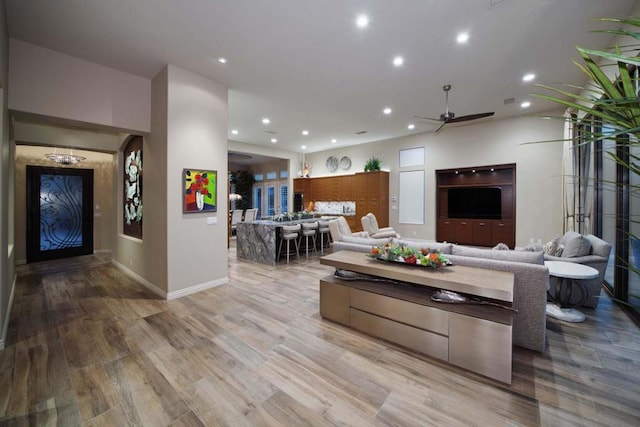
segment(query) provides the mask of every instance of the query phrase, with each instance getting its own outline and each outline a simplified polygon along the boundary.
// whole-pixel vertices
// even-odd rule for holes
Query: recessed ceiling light
[[[277,141],[277,138],[273,138],[269,141],[271,141],[271,143],[277,143],[278,139]]]
[[[526,108],[530,107],[531,103],[527,101],[520,103],[521,108]]]
[[[233,129],[232,131],[231,129],[231,133],[234,135],[237,135],[239,133],[237,129]]]
[[[466,33],[462,33],[458,34],[457,39],[456,39],[459,44],[463,44],[467,42],[469,37],[468,33],[464,32]]]
[[[361,14],[362,15],[358,15],[356,19],[356,24],[358,28],[365,28],[367,27],[369,23],[369,19],[367,15]]]
[[[523,81],[528,82],[534,80],[536,76],[532,73],[527,73],[529,74],[525,74],[522,79]]]
[[[270,119],[268,118],[263,118],[262,121],[263,124],[268,124],[270,123]]]
[[[337,139],[333,139],[332,138],[331,143],[336,143],[337,141]]]
[[[217,61],[222,64],[227,64],[228,61],[227,58],[223,57],[219,57],[218,59],[217,57]]]
[[[302,145],[301,148],[302,150],[303,148],[303,150],[307,148],[307,146],[306,145]]]
[[[388,115],[392,113],[392,109],[388,107],[387,107],[383,109],[383,113],[386,115]]]
[[[307,130],[303,130],[302,133],[302,135],[309,135],[309,131]]]
[[[396,56],[393,60],[393,65],[397,67],[398,67],[402,66],[404,62],[404,58],[400,56]]]
[[[411,130],[415,129],[415,125],[414,124],[410,124],[407,126],[409,130]]]

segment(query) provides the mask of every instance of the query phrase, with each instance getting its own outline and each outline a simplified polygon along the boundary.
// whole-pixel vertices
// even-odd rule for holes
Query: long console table
[[[451,304],[435,302],[430,299],[434,291],[442,289],[468,294],[508,308],[512,308],[514,275],[510,272],[504,272],[461,266],[450,266],[434,270],[421,267],[384,262],[368,258],[360,252],[341,251],[320,258],[320,263],[340,269],[369,275],[379,279],[390,279],[395,283],[386,283],[382,281],[344,280],[332,275],[320,279],[320,315],[325,318],[469,370],[506,383],[511,383],[512,354],[512,334],[513,312],[493,305]]]

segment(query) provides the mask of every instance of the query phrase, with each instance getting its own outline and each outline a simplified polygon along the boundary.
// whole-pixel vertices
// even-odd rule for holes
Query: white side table
[[[546,314],[557,319],[570,322],[581,322],[585,320],[585,315],[574,307],[581,305],[585,302],[588,296],[588,292],[584,285],[579,281],[583,280],[597,278],[599,273],[595,268],[581,264],[562,261],[544,261],[549,270],[549,275],[561,279],[554,289],[549,290],[549,296],[553,299],[554,303],[548,303],[546,309]],[[570,304],[571,297],[574,292],[581,292],[581,297],[575,304]]]

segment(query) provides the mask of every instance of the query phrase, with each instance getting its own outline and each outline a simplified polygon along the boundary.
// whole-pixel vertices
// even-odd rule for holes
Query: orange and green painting
[[[217,179],[217,171],[187,169],[183,169],[183,176],[184,186],[183,213],[205,212],[203,211],[213,212],[217,211],[216,197]]]

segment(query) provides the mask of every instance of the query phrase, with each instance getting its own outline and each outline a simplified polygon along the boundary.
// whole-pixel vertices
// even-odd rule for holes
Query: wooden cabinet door
[[[439,219],[437,225],[438,225],[437,232],[437,240],[441,242],[450,242],[454,243],[457,242],[456,233],[455,234],[456,229],[456,225],[453,220],[445,219]]]
[[[476,220],[472,222],[473,244],[481,246],[493,246],[492,241],[492,226],[491,221],[483,220]]]
[[[455,233],[457,241],[456,242],[460,244],[474,244],[473,233],[473,226],[471,220],[458,220],[455,225],[456,231]]]
[[[504,243],[513,249],[515,246],[515,240],[514,225],[513,220],[498,220],[492,222],[492,245],[494,246],[499,243]]]
[[[356,217],[358,222],[360,222],[360,218],[365,215],[369,212],[369,207],[367,191],[367,177],[365,173],[356,173],[354,179],[354,196],[356,203]],[[361,224],[357,228],[361,231]]]

